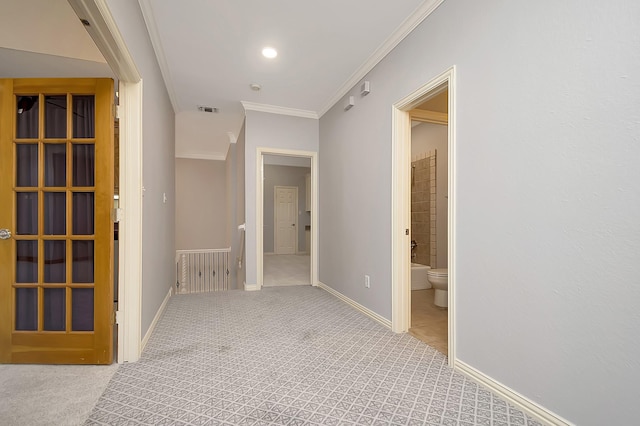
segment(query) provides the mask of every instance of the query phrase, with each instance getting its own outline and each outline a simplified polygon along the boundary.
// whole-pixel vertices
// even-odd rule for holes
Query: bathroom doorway
[[[433,319],[415,319],[412,327],[412,293],[411,289],[412,235],[423,234],[423,248],[426,252],[420,253],[424,263],[436,264],[436,269],[447,271],[445,292],[439,291],[439,297],[425,293],[415,295],[419,305],[422,299],[440,315],[439,326],[441,334],[446,334],[446,345],[437,349],[448,354],[449,365],[453,367],[455,356],[455,251],[453,245],[455,238],[455,69],[454,66],[393,105],[393,119],[392,162],[393,166],[392,201],[394,208],[392,214],[392,329],[396,332],[407,332],[419,323],[436,325],[437,321]],[[446,171],[440,167],[440,171],[445,173],[446,188],[430,193],[431,182],[422,182],[421,187],[435,205],[428,205],[429,211],[422,212],[421,219],[429,222],[429,226],[412,226],[411,195],[412,170],[415,178],[417,171],[413,171],[412,160],[423,160],[421,175],[432,174],[431,165],[437,178],[439,160],[446,163]],[[446,146],[436,147],[412,154],[412,121],[446,126]],[[434,109],[439,96],[447,100],[446,112]],[[447,226],[437,228],[438,217],[441,225],[444,218]],[[440,206],[447,209],[438,211],[438,197],[440,197]],[[426,126],[421,132],[428,133]],[[434,339],[429,344],[436,346]],[[443,289],[440,282],[437,289]],[[435,223],[431,222],[435,213]],[[447,306],[442,308],[433,305]]]
[[[448,327],[446,289],[436,290],[430,280],[431,271],[446,271],[448,265],[447,258],[447,212],[448,102],[448,87],[441,91],[434,95],[410,111],[411,123],[411,260],[410,284],[411,290],[411,320],[409,333],[446,355],[448,354]]]

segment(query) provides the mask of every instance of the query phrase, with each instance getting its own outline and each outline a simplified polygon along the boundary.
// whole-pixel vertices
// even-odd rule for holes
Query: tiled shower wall
[[[417,241],[417,247],[412,252],[412,262],[435,267],[437,250],[436,237],[436,151],[430,151],[417,156],[412,159],[411,184],[411,239]]]

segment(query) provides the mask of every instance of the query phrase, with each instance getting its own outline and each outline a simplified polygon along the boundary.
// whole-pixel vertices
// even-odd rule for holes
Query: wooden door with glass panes
[[[114,88],[112,79],[0,79],[0,363],[79,364],[108,364],[112,362],[113,262],[113,222],[111,216],[113,205],[113,110]]]

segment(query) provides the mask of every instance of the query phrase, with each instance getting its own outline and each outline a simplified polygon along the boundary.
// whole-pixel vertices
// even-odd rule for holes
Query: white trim
[[[397,332],[406,332],[410,324],[410,266],[409,257],[410,247],[409,243],[410,237],[405,234],[405,230],[410,228],[410,162],[411,148],[410,111],[439,89],[447,85],[449,91],[448,156],[448,304],[448,363],[452,368],[456,359],[456,337],[455,308],[456,272],[455,241],[456,219],[456,184],[455,180],[456,160],[456,142],[455,133],[456,121],[455,96],[456,90],[455,65],[393,105],[392,140],[392,314],[392,331]]]
[[[311,228],[310,281],[312,286],[318,286],[318,243],[319,239],[318,218],[318,195],[319,191],[318,168],[318,152],[314,151],[304,151],[285,149],[261,147],[256,147],[256,212],[256,249],[255,253],[257,281],[256,285],[247,285],[245,282],[245,290],[258,290],[262,288],[264,280],[264,268],[263,257],[264,243],[263,239],[264,217],[263,195],[264,191],[263,168],[263,155],[278,155],[310,158],[311,162]]]
[[[457,142],[456,133],[457,119],[456,108],[457,104],[456,99],[457,88],[456,77],[456,69],[454,65],[450,70],[444,73],[449,75],[447,80],[448,88],[448,193],[448,267],[448,355],[455,362],[457,345],[455,340],[456,334],[456,323],[455,318],[457,279],[456,237],[457,223],[457,216],[456,212],[457,202],[457,183],[456,179],[457,161]]]
[[[381,46],[379,46],[376,50],[340,87],[334,95],[325,102],[324,107],[318,112],[318,116],[322,117],[325,113],[337,103],[340,99],[356,86],[359,81],[363,78],[388,54],[409,34],[440,5],[445,0],[427,0],[410,15]]]
[[[119,226],[120,249],[119,258],[120,262],[119,309],[123,314],[123,322],[122,333],[118,333],[118,363],[138,361],[141,351],[142,260],[142,170],[143,165],[142,142],[142,81],[135,83],[120,82],[119,92],[121,104],[124,108],[124,117],[120,124],[121,156],[120,207],[124,213]]]
[[[392,125],[393,140],[392,145],[392,261],[392,330],[397,333],[408,331],[411,319],[410,284],[405,285],[402,283],[410,283],[410,245],[411,235],[406,235],[406,230],[411,228],[410,211],[411,195],[406,183],[410,178],[411,128],[406,125],[410,122],[409,113],[394,107],[392,111],[393,120]],[[403,143],[408,140],[409,144]]]
[[[317,113],[313,111],[298,109],[265,104],[256,103],[245,101],[241,101],[245,111],[256,111],[284,115],[315,119],[320,119]]]
[[[170,298],[173,294],[173,286],[170,286],[169,290],[167,294],[159,308],[156,313],[143,339],[142,339],[140,352],[143,351],[157,324],[157,323],[162,315]]]
[[[107,5],[106,0],[68,0],[68,2],[80,19],[85,19],[90,22],[90,26],[85,26],[85,28],[110,67],[120,81],[133,82],[139,81],[141,77],[112,16]]]
[[[259,286],[256,284],[247,284],[245,281],[244,283],[244,290],[247,291],[256,291],[260,290],[260,286]]]
[[[229,252],[231,251],[231,247],[227,248],[215,249],[184,249],[176,250],[176,256],[180,254],[195,253],[216,253]]]
[[[161,72],[174,111],[179,111],[178,104],[178,100],[172,80],[170,70],[158,31],[156,22],[151,5],[150,0],[138,0],[147,29]]]
[[[497,394],[539,421],[552,425],[565,426],[570,426],[574,424],[550,411],[510,388],[488,376],[460,360],[455,360],[454,368],[458,371],[466,375],[475,381],[488,388],[493,392]]]
[[[363,313],[384,326],[390,329],[392,324],[389,320],[383,317],[378,314],[346,296],[332,288],[321,282],[318,282],[317,286],[319,287]]]
[[[263,274],[264,272],[263,258],[264,244],[264,166],[263,156],[260,148],[257,148],[256,159],[256,243],[256,286],[258,291],[262,288],[264,280]],[[253,290],[253,285],[248,286],[245,282],[245,291],[248,287]]]
[[[222,161],[226,161],[226,154],[220,153],[207,154],[203,153],[175,153],[175,158],[188,159],[207,160]]]

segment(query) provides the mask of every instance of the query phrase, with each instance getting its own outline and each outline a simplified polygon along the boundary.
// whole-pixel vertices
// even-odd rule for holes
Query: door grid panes
[[[64,333],[94,331],[95,237],[96,216],[95,201],[96,163],[95,133],[95,95],[67,93],[25,93],[15,95],[14,179],[15,214],[15,281],[13,287],[14,311],[13,330]]]

